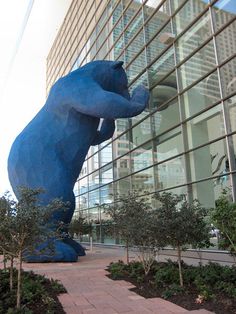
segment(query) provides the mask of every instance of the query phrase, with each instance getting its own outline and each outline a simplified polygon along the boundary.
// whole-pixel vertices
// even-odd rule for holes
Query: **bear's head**
[[[124,61],[117,61],[97,60],[99,61],[94,61],[87,64],[83,67],[85,71],[89,70],[94,80],[105,90],[113,92],[119,94],[127,99],[130,99],[128,88],[128,83],[127,76],[122,66]]]

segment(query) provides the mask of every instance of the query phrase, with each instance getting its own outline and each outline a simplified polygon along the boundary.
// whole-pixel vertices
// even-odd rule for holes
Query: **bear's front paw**
[[[149,92],[147,88],[142,85],[138,85],[134,90],[132,94],[131,101],[137,103],[142,104],[144,108],[148,105],[149,97]]]

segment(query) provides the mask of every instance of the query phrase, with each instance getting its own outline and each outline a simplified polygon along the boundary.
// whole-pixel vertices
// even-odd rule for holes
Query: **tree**
[[[82,236],[86,234],[87,234],[91,235],[92,231],[92,226],[91,222],[88,221],[87,218],[80,216],[79,217],[72,220],[70,224],[68,230],[69,228],[69,233],[73,238],[75,233],[78,238],[79,236],[80,241],[82,241]]]
[[[48,219],[53,215],[53,212],[59,209],[63,210],[67,205],[60,200],[55,199],[46,206],[42,206],[39,204],[38,197],[43,190],[39,189],[19,188],[20,196],[18,202],[11,202],[11,206],[7,207],[7,211],[1,210],[2,219],[0,223],[0,233],[1,239],[0,248],[12,257],[18,257],[18,271],[16,304],[18,309],[20,308],[21,294],[21,282],[22,264],[23,258],[30,254],[35,254],[36,250],[39,250],[41,244],[50,241],[52,244],[51,249],[53,253],[53,241],[50,240],[58,236],[57,230],[58,226],[56,225],[52,227],[52,219]],[[49,220],[50,222],[50,229],[49,226]],[[49,230],[55,230],[50,232]]]
[[[129,263],[129,247],[133,244],[134,240],[134,235],[136,231],[137,227],[138,220],[142,219],[144,217],[140,217],[141,210],[147,207],[146,206],[143,201],[143,199],[139,199],[135,193],[130,193],[126,196],[119,197],[118,202],[112,205],[104,205],[104,212],[111,220],[109,224],[110,226],[110,230],[112,231],[121,238],[121,240],[125,242],[127,263]]]
[[[105,226],[113,233],[117,233],[125,243],[127,251],[127,263],[129,263],[129,246],[135,246],[137,250],[137,255],[143,266],[146,275],[147,275],[153,262],[155,259],[157,249],[163,244],[163,238],[157,229],[155,221],[156,217],[155,211],[152,210],[145,197],[140,197],[135,193],[130,193],[126,196],[119,197],[117,204],[109,205],[105,205],[105,212],[112,220]]]
[[[134,231],[132,243],[136,246],[137,250],[137,255],[144,269],[145,275],[148,275],[152,265],[156,258],[157,253],[159,249],[164,247],[166,243],[166,239],[165,238],[158,227],[158,223],[157,219],[158,219],[157,211],[150,208],[143,207],[139,213],[138,218],[135,222],[136,226],[135,233]]]
[[[232,253],[236,253],[236,203],[230,201],[229,193],[225,190],[216,202],[216,206],[213,210],[212,208],[211,216],[213,224],[220,230],[221,234],[221,238],[220,243],[221,247],[229,249]]]
[[[184,201],[184,195],[179,195],[164,192],[164,193],[155,195],[155,198],[161,203],[157,211],[158,218],[157,220],[159,232],[166,238],[166,244],[171,246],[177,249],[178,259],[179,275],[180,285],[183,286],[183,280],[181,262],[182,257],[181,253],[186,245],[192,245],[195,247],[205,247],[210,245],[210,238],[209,227],[206,222],[207,213],[197,200],[196,200],[191,203]]]
[[[14,256],[13,254],[9,254],[9,251],[11,251],[11,241],[9,231],[7,227],[6,220],[7,219],[8,219],[10,215],[11,217],[12,207],[16,205],[14,199],[13,201],[9,192],[5,192],[3,196],[0,197],[0,243],[1,243],[0,247],[2,251],[3,255],[4,269],[6,272],[6,264],[7,260],[10,260],[10,269],[9,273],[10,277],[9,279],[10,287],[10,291],[12,291],[13,287],[13,270]]]

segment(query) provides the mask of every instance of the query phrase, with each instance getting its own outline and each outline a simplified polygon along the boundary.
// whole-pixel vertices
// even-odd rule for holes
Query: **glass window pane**
[[[202,77],[212,70],[216,65],[215,55],[213,41],[211,41],[196,53],[185,63],[179,67],[179,71],[178,72],[180,80],[180,88],[183,89]],[[204,60],[204,62],[201,61]]]
[[[161,111],[165,109],[172,104],[172,102],[165,105],[166,102],[177,95],[177,91],[176,72],[171,73],[169,76],[162,80],[162,78],[161,73],[157,74],[156,79],[157,81],[163,80],[157,84],[151,91],[151,100],[150,105],[155,108],[160,108]],[[154,80],[155,78],[155,74],[153,78]],[[176,100],[172,101],[175,102],[175,101]]]
[[[127,132],[113,141],[113,158],[115,159],[120,156],[125,154],[128,153],[129,149],[129,133]]]
[[[128,154],[126,155],[125,155],[115,161],[114,162],[114,173],[115,179],[118,179],[128,175],[130,172],[130,155]]]
[[[112,163],[108,164],[105,167],[101,168],[100,167],[101,177],[101,184],[106,184],[112,181],[113,181],[113,172]]]
[[[218,0],[213,6],[212,10],[214,15],[213,16],[215,23],[216,30],[220,28],[229,21],[233,18],[234,18],[236,13],[235,4],[235,0]]]
[[[184,166],[184,162],[183,155],[179,157],[160,164],[154,167],[154,173],[157,184],[157,189],[163,189],[173,187],[177,185],[183,184],[186,183]]]
[[[175,64],[174,61],[174,51],[173,47],[171,47],[150,67],[148,72],[149,76],[149,83],[150,87],[155,86],[158,81],[172,70],[173,70]],[[148,64],[150,60],[150,56],[149,54],[150,50],[148,49],[147,48],[147,52]],[[174,80],[174,88],[176,85],[176,80]],[[156,51],[153,51],[153,52],[156,57]]]
[[[96,189],[96,190],[89,192],[89,207],[93,207],[99,205],[100,203],[99,193],[99,189]]]
[[[215,103],[221,98],[217,70],[208,76],[183,94],[182,94],[180,98],[183,111],[185,118],[188,118],[200,111],[210,106]]]
[[[115,182],[115,192],[116,197],[119,197],[124,195],[128,195],[128,191],[129,192],[131,187],[130,186],[130,177],[127,177],[125,178]]]
[[[83,178],[78,181],[79,187],[79,194],[82,194],[88,191],[88,178],[87,176]]]
[[[110,144],[106,146],[100,151],[100,160],[101,166],[102,166],[112,161],[112,144]]]
[[[229,172],[228,163],[228,159],[226,149],[226,143],[224,138],[222,140],[215,142],[201,148],[195,150],[187,154],[186,158],[188,158],[190,171],[191,175],[191,181],[197,181],[209,177],[223,174]],[[218,184],[219,179],[216,179],[215,184]]]
[[[81,195],[77,198],[79,206],[79,209],[82,210],[88,208],[88,194],[86,193],[82,195]]]
[[[112,203],[113,201],[113,184],[111,183],[109,184],[108,184],[100,188],[101,200],[101,204],[105,204]]]
[[[218,55],[219,63],[221,63],[225,60],[231,56],[235,53],[236,41],[236,19],[234,22],[230,24],[230,25],[216,36],[216,40],[217,50]]]
[[[188,144],[188,148],[190,149],[198,146],[220,137],[225,134],[223,115],[222,111],[222,107],[223,106],[219,105],[194,118],[186,123],[187,134]]]
[[[88,176],[88,182],[89,190],[95,189],[95,188],[99,187],[99,173],[100,172],[96,171],[92,173]]]
[[[230,122],[230,132],[236,131],[236,96],[233,96],[225,101],[224,104],[226,111],[227,113],[228,111],[228,118]]]
[[[153,114],[151,118],[152,119],[152,123],[154,135],[157,135],[162,133],[168,129],[180,123],[180,119],[179,108],[178,100],[177,98],[167,105],[169,106],[164,109],[165,110],[158,111]],[[155,97],[153,100],[155,101]]]
[[[152,142],[150,142],[131,152],[131,171],[134,172],[138,171],[142,169],[152,165],[153,163],[153,157],[152,146]]]
[[[164,134],[156,139],[155,138],[154,155],[154,163],[159,162],[167,159],[179,154],[183,152],[183,142],[182,135],[180,127],[178,127]]]
[[[97,153],[93,155],[87,160],[87,162],[89,170],[89,172],[93,172],[94,170],[98,169],[99,165],[98,157],[98,153]]]
[[[131,178],[132,182],[132,190],[142,195],[145,193],[150,193],[154,191],[155,190],[154,175],[153,171],[153,167],[146,169],[135,174],[133,174]]]
[[[160,25],[161,25],[166,21],[169,16],[169,8],[168,1],[166,1],[158,10],[154,15],[150,21],[152,27],[150,27],[153,33],[154,31],[158,29],[158,26],[160,29]],[[152,1],[154,0],[149,0],[145,3],[144,8],[144,14],[145,20],[148,19],[149,16],[152,15],[153,11],[161,4],[162,0],[158,0]]]
[[[227,97],[226,96],[236,92],[236,57],[230,61],[220,68],[221,80],[222,81],[223,97]]]
[[[147,42],[156,34],[167,21],[170,17],[167,3],[164,3],[158,10],[145,25],[145,37]],[[144,6],[144,19],[146,20],[152,15],[154,10],[154,6],[156,7],[159,5],[160,1],[155,1],[149,0]]]
[[[195,183],[190,185],[188,189],[190,199],[198,199],[201,204],[203,204],[204,207],[209,208],[214,208],[215,206],[215,201],[219,198],[223,191],[226,187],[230,189],[231,190],[230,186],[228,186],[228,182],[230,182],[230,178],[226,175],[223,180],[223,183],[221,180],[217,183],[216,184],[216,179],[207,180],[202,182]]]
[[[154,39],[148,44],[147,49],[147,58],[148,58],[147,62],[149,63],[155,58],[162,53],[162,52],[173,40],[173,36],[171,29],[171,23],[168,23]]]
[[[207,7],[207,3],[202,2],[204,1],[189,0],[174,17],[173,19],[173,23],[174,33],[177,35],[187,28],[190,23]]]
[[[211,29],[210,16],[208,11],[207,13],[202,16],[192,27],[188,29],[188,31],[179,38],[176,44],[176,52],[177,64],[181,61],[194,51],[194,49],[200,47],[203,42],[210,36],[211,36]]]
[[[148,117],[140,123],[131,129],[131,142],[132,147],[136,147],[150,139],[152,137],[151,126],[151,122],[150,117]],[[135,120],[137,119],[133,118],[132,121],[133,123],[137,122]],[[145,112],[138,116],[145,116]]]

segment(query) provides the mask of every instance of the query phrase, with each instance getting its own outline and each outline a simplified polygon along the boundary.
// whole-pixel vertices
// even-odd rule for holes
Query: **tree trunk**
[[[6,271],[6,255],[4,251],[3,252],[3,261],[4,267],[4,271]]]
[[[183,287],[183,278],[182,273],[181,258],[181,248],[179,245],[177,247],[178,259],[179,276],[180,282],[180,286]]]
[[[129,243],[130,242],[126,241],[126,254],[127,264],[129,264]]]
[[[13,256],[11,256],[10,259],[10,291],[12,291],[13,287]]]
[[[18,257],[19,261],[18,270],[17,287],[17,302],[16,306],[18,310],[19,309],[21,304],[21,280],[22,264],[22,253],[20,250]]]

